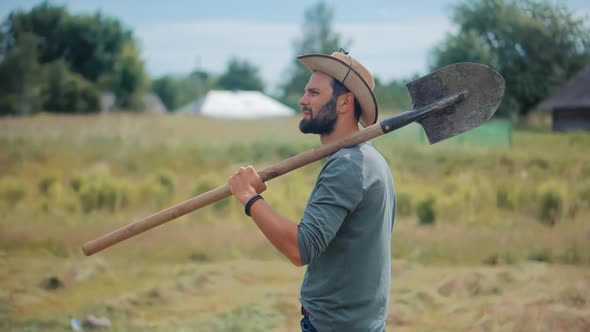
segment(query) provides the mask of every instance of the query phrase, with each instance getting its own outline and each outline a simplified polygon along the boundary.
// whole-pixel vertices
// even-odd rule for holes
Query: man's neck
[[[354,124],[344,125],[339,125],[337,124],[332,133],[327,135],[321,135],[320,138],[322,145],[326,145],[344,138],[349,136],[359,131],[358,124],[355,122]]]

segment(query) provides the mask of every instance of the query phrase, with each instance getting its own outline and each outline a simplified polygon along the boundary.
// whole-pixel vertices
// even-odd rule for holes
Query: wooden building
[[[541,109],[552,112],[552,126],[554,131],[568,131],[583,130],[590,131],[590,67],[587,67],[575,76],[539,105]]]

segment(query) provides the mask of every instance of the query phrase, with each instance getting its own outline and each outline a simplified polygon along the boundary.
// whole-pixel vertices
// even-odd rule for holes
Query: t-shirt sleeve
[[[363,197],[362,174],[361,169],[345,155],[341,155],[329,160],[320,175],[315,188],[308,202],[298,228],[298,242],[301,261],[304,265],[312,262],[320,256],[334,237],[348,213],[354,210]]]

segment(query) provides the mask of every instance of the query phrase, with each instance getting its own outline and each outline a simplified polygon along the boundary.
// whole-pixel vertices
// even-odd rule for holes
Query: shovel
[[[361,130],[354,134],[340,140],[307,151],[282,161],[259,172],[261,179],[265,182],[328,156],[343,148],[353,146],[380,136],[415,122],[421,123],[431,145],[438,142],[465,132],[480,125],[491,117],[500,105],[504,92],[504,79],[500,74],[488,67],[477,63],[456,63],[448,66],[406,84],[413,102],[412,108],[404,113],[384,120]],[[84,254],[88,256],[129,238],[232,195],[228,185],[224,185],[161,211],[111,232],[85,244],[82,249]]]

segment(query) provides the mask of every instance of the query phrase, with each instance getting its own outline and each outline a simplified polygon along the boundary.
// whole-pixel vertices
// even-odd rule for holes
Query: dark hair
[[[332,84],[331,84],[333,91],[332,98],[336,99],[337,98],[342,94],[350,92],[350,91],[344,84],[337,80],[333,78],[332,79]],[[357,121],[359,120],[361,113],[361,108],[357,98],[355,95],[354,101],[354,105],[355,117]]]

